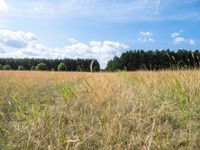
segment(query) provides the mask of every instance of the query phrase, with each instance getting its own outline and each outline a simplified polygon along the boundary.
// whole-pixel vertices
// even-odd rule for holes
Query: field
[[[0,149],[36,149],[44,150],[73,149],[150,149],[200,149],[200,71],[196,70],[191,70],[187,71],[132,72],[102,73],[86,73],[28,72],[0,71]]]

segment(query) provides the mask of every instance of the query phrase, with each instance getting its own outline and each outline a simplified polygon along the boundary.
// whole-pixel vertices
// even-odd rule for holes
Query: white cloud
[[[183,32],[181,29],[179,32],[175,32],[171,34],[172,39],[173,37],[174,43],[174,44],[178,45],[183,44],[195,45],[196,43],[194,39],[189,39],[182,36],[181,37],[181,33],[183,33]]]
[[[18,31],[14,32],[16,31],[6,30],[0,30],[0,43],[2,43],[7,46],[9,47],[22,48],[27,46],[28,44],[29,43],[37,40],[36,36],[33,33],[27,32]]]
[[[195,45],[196,44],[195,40],[191,39],[189,39],[189,44],[191,45]]]
[[[189,39],[182,37],[175,37],[174,39],[174,43],[177,45],[184,44],[195,45],[196,44],[195,40],[191,39]]]
[[[98,59],[100,63],[102,68],[105,68],[108,61],[114,57],[115,55],[119,55],[121,50],[127,49],[128,47],[127,45],[119,42],[109,41],[92,41],[87,44],[88,43],[76,42],[78,43],[73,43],[70,45],[68,45],[61,49],[53,49],[54,53],[56,52],[57,57],[66,57],[75,58],[79,57],[84,58],[94,58]]]
[[[138,40],[144,42],[154,42],[155,40],[153,37],[154,34],[151,32],[143,32],[141,31],[138,35]]]
[[[181,37],[175,37],[174,42],[176,44],[181,44],[185,42],[185,38]]]
[[[118,42],[111,41],[105,40],[107,41],[92,41],[88,43],[79,42],[75,39],[69,38],[70,43],[62,48],[51,48],[47,47],[43,44],[38,41],[34,33],[18,31],[4,30],[0,30],[0,49],[2,49],[2,53],[0,53],[0,57],[26,57],[47,58],[93,58],[97,59],[100,63],[102,68],[105,68],[108,61],[114,57],[115,55],[119,55],[121,53],[120,50],[123,50],[129,48],[126,44]]]
[[[0,11],[8,11],[8,6],[5,0],[0,0]]]
[[[95,41],[91,41],[90,44],[91,46],[96,47],[101,46],[102,43],[100,42]]]
[[[68,40],[69,42],[74,43],[78,42],[76,39],[72,38],[68,38]]]
[[[176,32],[175,32],[171,34],[171,37],[174,38],[180,35],[180,33]]]

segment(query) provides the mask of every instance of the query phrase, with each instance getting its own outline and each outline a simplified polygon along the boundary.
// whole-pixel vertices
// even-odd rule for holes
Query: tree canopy
[[[168,49],[166,50],[157,50],[153,51],[151,50],[147,51],[141,50],[133,50],[125,52],[119,57],[115,56],[112,60],[109,61],[107,65],[106,70],[110,71],[125,70],[129,71],[140,70],[156,70],[165,69],[192,68],[196,68],[200,67],[200,54],[199,50],[192,51],[184,50],[180,49],[176,51],[172,51]]]
[[[47,70],[50,71],[54,70],[56,71],[58,70],[58,66],[61,62],[62,63],[66,66],[66,71],[90,71],[90,64],[92,61],[92,59],[67,59],[69,58],[63,59],[43,59],[25,58],[20,59],[14,58],[0,58],[0,63],[2,66],[9,65],[11,65],[10,66],[12,70],[18,70],[18,66],[23,66],[24,68],[24,70],[35,70],[36,66],[41,63],[44,63],[47,67],[46,71]],[[101,70],[100,69],[100,65],[98,61],[96,59],[94,65],[94,70],[97,71]]]

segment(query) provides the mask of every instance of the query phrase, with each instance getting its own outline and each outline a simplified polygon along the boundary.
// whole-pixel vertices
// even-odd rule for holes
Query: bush
[[[140,70],[147,70],[147,68],[145,64],[142,64],[139,66]]]
[[[3,70],[11,70],[11,66],[7,64],[8,65],[3,66]]]
[[[36,68],[37,67],[33,66],[32,65],[31,70],[36,70]]]
[[[36,66],[36,70],[41,71],[43,71],[47,70],[47,65],[45,63],[41,63]]]
[[[58,71],[65,71],[66,69],[66,65],[64,63],[60,63],[58,66]]]
[[[3,68],[3,65],[1,63],[0,65],[0,70],[4,69]]]
[[[25,69],[21,64],[19,67],[18,65],[18,70],[25,70]]]

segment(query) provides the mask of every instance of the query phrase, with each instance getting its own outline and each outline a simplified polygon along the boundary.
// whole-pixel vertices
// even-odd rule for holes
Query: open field
[[[0,149],[39,149],[43,150],[74,149],[170,149],[200,149],[200,71],[171,71],[149,72],[138,72],[128,73],[124,72],[112,73],[72,73],[40,72],[26,72],[2,71],[0,74]]]

